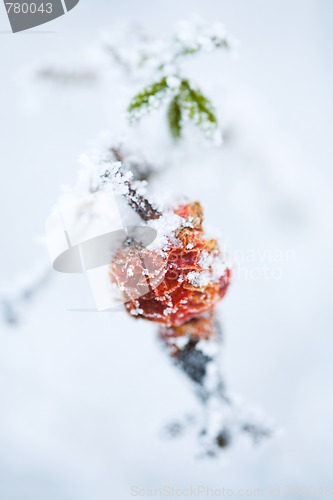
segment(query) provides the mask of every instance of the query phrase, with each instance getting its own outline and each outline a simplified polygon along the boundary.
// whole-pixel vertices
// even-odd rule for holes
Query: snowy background
[[[131,498],[131,488],[191,487],[233,488],[235,498],[239,488],[268,490],[279,486],[281,498],[297,498],[286,486],[302,488],[332,487],[333,440],[332,359],[332,254],[333,248],[332,215],[333,103],[332,98],[333,4],[331,0],[224,0],[151,2],[117,1],[82,1],[71,13],[35,31],[11,35],[4,8],[0,7],[1,95],[1,261],[0,270],[1,296],[10,297],[35,268],[49,263],[41,240],[45,220],[63,185],[75,182],[78,154],[89,149],[105,130],[117,142],[124,129],[123,110],[136,88],[99,51],[100,32],[114,32],[127,20],[138,22],[157,35],[170,35],[176,22],[197,13],[209,21],[221,20],[241,44],[236,57],[220,51],[189,62],[186,72],[215,100],[227,139],[220,149],[210,150],[190,135],[179,150],[171,155],[162,112],[148,120],[140,132],[131,132],[128,139],[147,149],[162,166],[153,183],[154,192],[185,194],[204,203],[207,229],[221,235],[238,269],[227,297],[218,308],[225,335],[222,369],[229,388],[276,420],[283,433],[255,448],[243,438],[217,460],[196,460],[196,440],[191,433],[174,442],[161,438],[162,427],[171,420],[196,409],[196,402],[181,374],[171,366],[156,342],[155,325],[135,321],[120,312],[114,315],[67,311],[74,308],[94,307],[85,276],[56,275],[22,314],[19,326],[0,325],[0,498],[4,500],[102,500]],[[37,81],[34,68],[47,64],[94,68],[99,78],[89,85],[73,86]]]

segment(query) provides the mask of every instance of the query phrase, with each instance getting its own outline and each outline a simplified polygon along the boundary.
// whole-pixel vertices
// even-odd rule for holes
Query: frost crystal
[[[205,271],[199,272],[193,271],[189,273],[188,272],[187,278],[188,280],[193,286],[198,287],[204,287],[208,285],[211,281],[211,274]]]
[[[153,243],[148,247],[150,250],[154,250],[167,251],[171,244],[175,247],[179,247],[180,243],[175,234],[179,229],[181,229],[184,221],[181,217],[177,215],[172,212],[167,212],[160,217],[160,218],[156,220],[148,221],[148,225],[157,231],[157,236]]]

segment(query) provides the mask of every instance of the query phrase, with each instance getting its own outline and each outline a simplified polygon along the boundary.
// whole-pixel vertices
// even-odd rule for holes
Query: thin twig
[[[123,157],[118,149],[112,148],[111,150],[117,160],[117,162],[112,166],[111,171],[107,169],[101,177],[103,180],[108,179],[115,183],[127,187],[122,193],[128,203],[144,221],[147,221],[160,218],[162,214],[148,199],[147,197],[140,193],[133,183],[133,174],[131,177],[127,176],[125,177],[121,167],[122,163]]]

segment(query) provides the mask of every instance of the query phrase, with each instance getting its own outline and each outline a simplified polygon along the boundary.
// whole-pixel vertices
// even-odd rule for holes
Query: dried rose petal
[[[201,317],[192,319],[180,326],[161,326],[159,332],[159,337],[160,339],[173,357],[178,355],[183,349],[186,344],[182,343],[179,346],[178,339],[185,337],[189,340],[187,341],[197,342],[200,340],[211,340],[218,337],[219,334],[217,321],[214,312],[210,311],[203,314]]]

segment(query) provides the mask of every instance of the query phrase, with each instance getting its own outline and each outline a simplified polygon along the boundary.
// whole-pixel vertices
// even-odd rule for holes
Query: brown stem
[[[162,215],[160,211],[156,209],[146,196],[144,196],[138,192],[137,188],[132,184],[131,180],[125,180],[121,168],[116,172],[122,179],[124,184],[128,189],[124,196],[129,204],[145,222],[154,219],[158,219]],[[119,149],[112,147],[111,151],[117,161],[122,162],[125,160]]]

